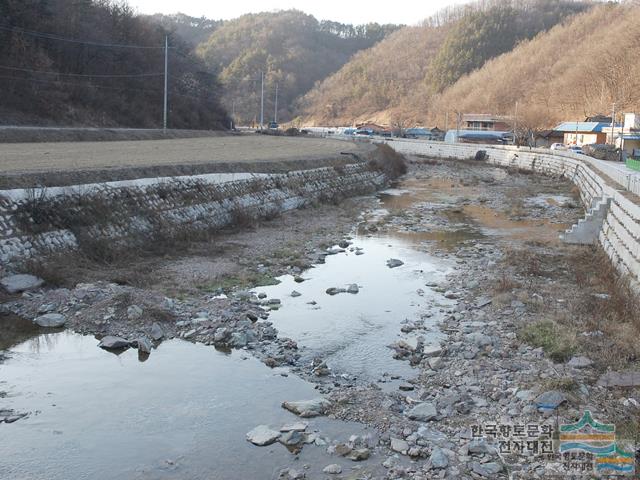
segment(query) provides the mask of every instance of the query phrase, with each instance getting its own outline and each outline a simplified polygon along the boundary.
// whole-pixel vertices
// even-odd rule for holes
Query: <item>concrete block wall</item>
[[[233,222],[237,215],[264,216],[301,207],[307,204],[369,193],[382,188],[388,180],[382,172],[372,170],[367,163],[360,162],[338,167],[327,167],[289,172],[285,174],[216,174],[185,177],[161,178],[57,188],[24,190],[20,189],[0,191],[0,265],[7,266],[18,263],[26,259],[77,248],[82,238],[104,239],[126,243],[141,233],[150,233],[153,229],[174,227],[200,229],[221,227]]]
[[[516,168],[543,174],[568,178],[579,188],[582,201],[587,210],[602,198],[611,198],[611,206],[604,220],[599,236],[599,243],[618,269],[640,283],[640,206],[637,199],[632,193],[640,194],[628,188],[636,185],[629,183],[629,178],[613,178],[614,184],[608,184],[599,171],[601,165],[585,156],[564,152],[553,152],[548,150],[486,145],[458,144],[449,144],[411,140],[392,140],[386,142],[397,151],[404,154],[422,155],[436,158],[473,159],[480,149],[487,153],[487,162],[498,166]]]

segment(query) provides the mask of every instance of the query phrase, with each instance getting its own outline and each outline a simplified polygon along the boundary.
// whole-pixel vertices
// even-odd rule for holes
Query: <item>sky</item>
[[[157,13],[163,13],[167,14],[180,12],[192,16],[199,17],[203,16],[213,19],[231,19],[246,13],[290,9],[294,8],[313,15],[320,20],[332,20],[344,23],[360,24],[372,22],[383,23],[394,23],[412,25],[416,24],[447,5],[468,3],[469,0],[396,0],[392,2],[364,2],[337,0],[296,1],[292,0],[248,0],[240,1],[182,0],[178,2],[174,0],[129,0],[128,3],[140,13],[146,14]]]

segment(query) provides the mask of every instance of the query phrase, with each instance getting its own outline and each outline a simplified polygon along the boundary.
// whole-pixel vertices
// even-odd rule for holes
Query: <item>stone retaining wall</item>
[[[579,189],[582,200],[586,208],[591,208],[596,200],[605,197],[611,198],[611,207],[605,218],[599,237],[599,242],[617,267],[636,281],[640,281],[640,206],[632,199],[636,184],[629,184],[629,178],[613,178],[620,186],[613,186],[605,181],[599,171],[600,165],[583,156],[537,149],[483,145],[455,144],[406,140],[395,140],[386,142],[399,153],[421,155],[430,157],[464,159],[474,158],[479,149],[486,152],[488,162],[499,166],[517,168],[544,174],[565,177],[571,180]]]
[[[0,262],[4,267],[30,258],[79,247],[83,240],[106,240],[125,244],[136,239],[154,239],[154,233],[162,234],[175,229],[186,231],[215,228],[259,217],[267,217],[316,202],[332,201],[351,196],[373,192],[386,184],[387,179],[383,173],[373,169],[367,162],[357,162],[349,165],[294,171],[284,174],[212,174],[182,177],[147,179],[44,189],[17,189],[0,191]]]

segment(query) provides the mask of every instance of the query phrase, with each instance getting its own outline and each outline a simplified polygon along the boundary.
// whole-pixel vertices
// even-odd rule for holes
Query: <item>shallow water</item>
[[[388,345],[401,338],[418,335],[418,333],[400,334],[400,329],[406,320],[413,321],[420,319],[422,313],[433,311],[432,316],[424,321],[430,332],[419,331],[427,344],[438,344],[441,338],[435,325],[440,318],[440,306],[452,303],[428,287],[425,283],[442,281],[449,269],[447,264],[413,248],[415,244],[401,237],[355,237],[353,247],[363,248],[363,256],[350,251],[326,257],[326,262],[304,273],[305,282],[297,284],[291,276],[282,277],[279,285],[255,289],[273,298],[280,298],[283,305],[281,309],[271,313],[270,320],[283,336],[294,338],[303,349],[304,358],[309,361],[317,356],[325,360],[335,373],[352,375],[363,381],[376,381],[386,373],[408,379],[415,373],[408,363],[395,360]],[[358,294],[342,293],[332,296],[325,292],[330,287],[346,288],[351,284],[357,284],[360,289]],[[405,265],[391,269],[385,263],[392,258],[401,259]],[[294,298],[290,294],[295,290],[302,295]]]
[[[282,468],[309,465],[308,478],[322,478],[321,469],[329,463],[341,463],[345,473],[355,466],[351,461],[326,454],[326,447],[307,445],[297,458],[280,444],[259,448],[245,441],[246,432],[263,423],[275,428],[298,419],[280,406],[283,401],[309,399],[319,396],[313,385],[280,369],[271,370],[245,352],[226,354],[209,347],[176,340],[165,342],[144,362],[139,362],[136,349],[117,356],[98,348],[96,338],[66,332],[48,333],[21,327],[11,329],[13,333],[1,347],[9,350],[9,359],[0,365],[0,392],[7,392],[7,398],[0,397],[0,407],[30,413],[28,417],[11,424],[0,424],[0,478],[37,480],[100,479],[274,479]],[[433,239],[434,232],[409,233],[395,232],[385,236],[355,235],[353,247],[362,248],[363,256],[351,251],[327,257],[326,262],[302,274],[306,281],[297,284],[292,277],[283,277],[280,285],[255,289],[282,300],[282,308],[269,317],[281,334],[299,341],[304,362],[319,356],[337,373],[349,375],[361,382],[381,382],[382,388],[397,390],[398,384],[416,375],[408,362],[395,360],[388,345],[402,338],[421,335],[427,344],[438,344],[442,337],[435,325],[452,302],[425,285],[442,281],[452,265],[423,252],[422,243]],[[367,432],[361,425],[320,418],[310,420],[310,429],[334,441],[345,441],[351,435]],[[421,184],[409,181],[410,192],[394,190],[382,196],[382,205],[391,208],[424,200]],[[402,324],[423,317],[427,329],[401,335]],[[342,293],[331,297],[326,293],[329,287],[345,287],[354,283],[360,286],[359,294]],[[358,466],[379,476],[382,460],[374,457]],[[468,237],[449,232],[437,240],[458,242]],[[391,270],[385,263],[393,257],[402,260],[405,265]],[[385,205],[385,199],[393,198],[399,205]],[[303,294],[296,298],[290,296],[293,289]]]
[[[0,407],[31,413],[27,418],[11,424],[0,424],[0,479],[70,480],[89,479],[275,479],[280,468],[308,463],[317,475],[325,464],[342,462],[325,454],[326,447],[305,445],[298,461],[280,444],[259,448],[245,441],[245,433],[261,423],[277,428],[298,418],[280,407],[282,401],[315,398],[314,386],[294,376],[283,377],[243,352],[226,355],[210,347],[174,340],[163,343],[145,363],[139,363],[135,349],[117,356],[97,348],[97,339],[66,332],[38,336],[11,349],[10,359],[0,366],[0,390],[8,392],[8,397],[0,400]],[[345,441],[349,436],[363,431],[363,426],[320,418],[310,420],[310,430],[316,429],[331,439]],[[348,459],[343,465],[350,467]]]

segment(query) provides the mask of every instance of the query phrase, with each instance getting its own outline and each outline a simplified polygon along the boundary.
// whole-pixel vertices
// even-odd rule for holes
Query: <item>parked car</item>
[[[268,128],[272,130],[276,130],[279,129],[279,124],[277,122],[271,121],[268,126]]]
[[[565,150],[566,148],[566,146],[564,144],[560,143],[553,143],[550,147],[551,150]]]
[[[573,145],[569,147],[568,150],[574,153],[581,154],[583,154],[583,151],[581,146]]]

